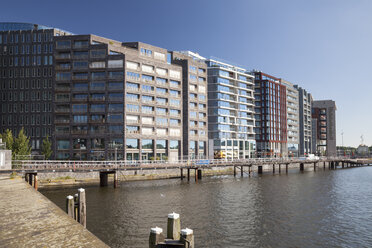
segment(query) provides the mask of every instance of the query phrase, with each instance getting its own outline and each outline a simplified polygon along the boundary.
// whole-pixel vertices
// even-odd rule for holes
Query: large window
[[[170,149],[179,149],[179,141],[177,140],[172,140],[168,143],[170,143]]]
[[[142,149],[153,149],[154,147],[154,142],[153,140],[143,139],[142,142]]]
[[[109,111],[112,112],[118,112],[123,111],[123,104],[109,104]]]
[[[126,139],[126,148],[131,149],[139,149],[139,145],[137,144],[139,144],[138,139]]]
[[[68,140],[57,140],[57,149],[60,150],[64,150],[69,149],[70,143],[70,141]]]

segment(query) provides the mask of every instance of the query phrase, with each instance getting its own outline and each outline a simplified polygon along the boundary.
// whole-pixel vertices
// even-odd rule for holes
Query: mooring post
[[[325,171],[326,166],[326,162],[324,160],[323,165]]]
[[[179,214],[172,212],[174,213],[168,214],[167,231],[167,239],[179,240],[180,238],[180,233],[181,229],[180,218]]]
[[[115,171],[114,174],[114,188],[117,188],[118,186],[118,171]]]
[[[195,248],[194,243],[194,237],[193,230],[191,229],[186,228],[181,230],[181,237],[180,241],[184,244],[184,247],[191,248]]]
[[[75,208],[74,197],[70,195],[69,194],[66,198],[66,212],[71,218],[75,219]]]
[[[183,180],[183,168],[180,168],[180,172],[181,180]]]
[[[199,172],[197,174],[198,178],[198,179],[202,179],[202,170],[200,169],[196,170]]]
[[[31,186],[33,185],[33,174],[29,173],[28,176],[29,176],[29,180],[28,181]]]
[[[38,190],[38,177],[36,173],[34,176],[34,186],[35,190]]]
[[[243,171],[243,166],[241,166],[241,177],[243,177],[244,169]]]
[[[234,177],[236,177],[236,166],[234,164]]]
[[[300,171],[304,171],[304,163],[300,163]]]
[[[334,162],[332,161],[330,166],[332,170],[333,168],[334,170]]]
[[[273,164],[273,174],[275,174],[275,164]]]
[[[187,171],[187,180],[190,181],[190,168],[188,168]]]
[[[79,188],[81,189],[78,189],[79,208],[79,223],[83,225],[86,229],[86,197],[85,190],[83,188]]]
[[[318,163],[314,162],[314,171],[316,171],[316,164]]]
[[[25,173],[25,181],[28,182],[28,173]]]
[[[288,173],[288,164],[286,164],[286,173]]]
[[[199,181],[198,180],[198,169],[196,168],[195,167],[194,172],[195,182]]]
[[[281,164],[279,164],[279,173],[281,173]]]
[[[159,243],[164,242],[165,238],[163,234],[163,229],[158,227],[154,227],[156,228],[151,228],[150,232],[149,241],[149,248],[156,248]]]
[[[258,174],[263,174],[263,167],[264,166],[260,165],[258,167]]]
[[[342,161],[342,168],[344,168],[344,161]]]
[[[252,167],[251,169],[252,165],[251,164],[248,168],[249,177],[251,174],[251,173]]]
[[[78,194],[75,194],[74,197],[74,218],[78,223],[79,221],[79,203]]]

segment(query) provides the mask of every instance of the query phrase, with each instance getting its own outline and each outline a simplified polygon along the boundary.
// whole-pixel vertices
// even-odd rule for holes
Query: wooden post
[[[344,168],[344,162],[342,162],[342,168]]]
[[[108,174],[104,172],[100,172],[100,186],[103,187],[108,185]]]
[[[251,169],[252,165],[251,164],[248,168],[249,177],[251,175],[251,171],[252,167]]]
[[[180,240],[184,245],[184,247],[191,248],[195,248],[194,243],[194,239],[193,230],[186,228],[181,230],[181,236]]]
[[[168,214],[167,229],[167,239],[179,240],[180,239],[180,235],[181,227],[179,214],[172,212],[174,213]]]
[[[183,168],[180,168],[181,181],[182,179],[183,181]]]
[[[304,163],[300,163],[300,171],[304,171]]]
[[[194,172],[195,182],[199,181],[198,180],[198,170],[196,169],[194,169]]]
[[[79,221],[79,205],[78,194],[75,194],[74,197],[74,218],[78,223]]]
[[[68,195],[66,199],[66,212],[71,218],[75,219],[75,211],[74,207],[75,209],[74,202],[74,197],[70,195]]]
[[[273,174],[275,174],[275,164],[273,164]]]
[[[279,173],[281,173],[281,164],[279,164]]]
[[[325,161],[323,163],[324,169],[325,171],[326,166],[326,162]]]
[[[316,171],[316,162],[314,162],[314,171]]]
[[[79,188],[81,189],[78,189],[79,208],[79,223],[83,225],[86,229],[86,197],[85,190],[83,188]]]
[[[234,164],[234,177],[236,177],[236,166]]]
[[[115,171],[114,174],[114,188],[117,188],[118,186],[118,171]]]
[[[244,169],[243,171],[243,166],[241,166],[241,177],[243,177]]]
[[[38,178],[36,173],[34,176],[34,186],[35,190],[38,190]]]
[[[197,169],[198,173],[197,174],[198,179],[202,179],[202,170],[201,169]]]
[[[25,181],[28,182],[28,173],[25,173]]]
[[[187,171],[187,180],[190,181],[190,168],[188,168]]]
[[[261,165],[259,166],[258,167],[258,174],[263,174],[263,166]]]
[[[288,173],[288,164],[286,164],[286,173]]]
[[[33,174],[29,173],[28,176],[29,176],[29,180],[28,181],[31,186],[33,185]]]
[[[150,231],[149,242],[149,248],[156,248],[159,243],[164,242],[165,239],[163,233],[162,234],[163,230],[164,229],[157,227],[153,228],[152,227]]]

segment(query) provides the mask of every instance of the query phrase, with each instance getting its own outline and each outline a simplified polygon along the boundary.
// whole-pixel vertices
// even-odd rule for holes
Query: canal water
[[[166,234],[167,214],[173,211],[181,215],[181,228],[187,227],[194,230],[196,247],[343,247],[372,247],[372,167],[346,169],[307,171],[301,174],[298,170],[280,174],[235,178],[231,176],[205,177],[197,183],[184,181],[178,179],[121,183],[119,189],[113,189],[112,185],[104,188],[96,187],[86,187],[87,201],[87,228],[111,247],[148,247],[148,239],[150,227],[161,226]],[[65,188],[61,189],[41,189],[42,193],[64,210],[66,195],[76,193],[76,188]]]

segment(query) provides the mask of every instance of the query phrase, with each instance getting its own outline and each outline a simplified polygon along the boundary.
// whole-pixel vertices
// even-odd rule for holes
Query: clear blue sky
[[[337,102],[337,144],[341,146],[341,130],[344,130],[344,144],[356,146],[360,143],[360,135],[364,135],[364,143],[372,146],[372,77],[370,73],[372,69],[372,1],[310,0],[302,1],[274,0],[270,1],[262,0],[253,1],[247,0],[169,0],[101,1],[65,0],[61,1],[33,0],[2,0],[0,7],[0,21],[29,22],[53,26],[79,34],[94,34],[122,41],[141,41],[172,50],[192,50],[206,57],[213,56],[239,64],[248,69],[258,69],[304,87],[313,94],[314,99],[331,99]]]

